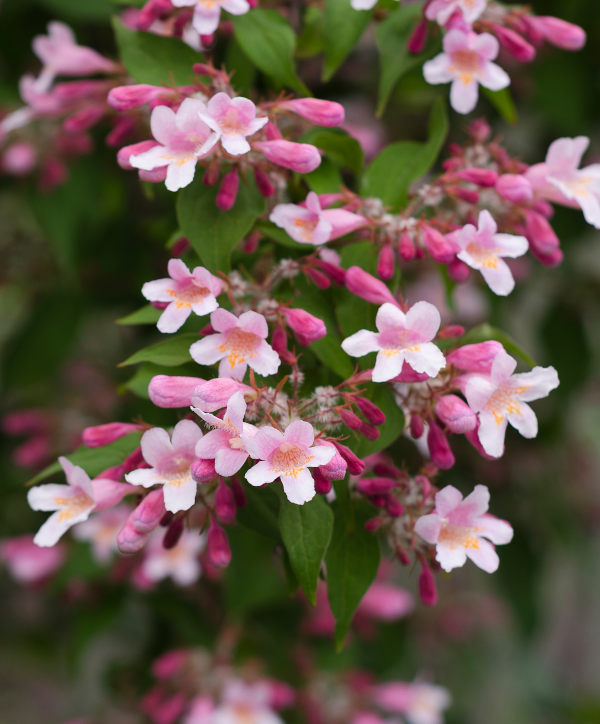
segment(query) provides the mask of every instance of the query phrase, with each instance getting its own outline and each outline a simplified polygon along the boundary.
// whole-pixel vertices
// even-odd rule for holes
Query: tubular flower
[[[488,488],[483,485],[477,485],[471,494],[464,499],[460,491],[449,484],[435,495],[435,512],[419,518],[415,524],[415,532],[428,543],[436,545],[436,559],[444,570],[448,572],[465,564],[467,558],[471,559],[478,567],[489,573],[496,571],[499,564],[499,558],[492,544],[505,544],[510,542],[513,536],[512,527],[505,521],[487,514],[490,496]]]
[[[372,375],[373,382],[384,382],[392,379],[401,373],[405,361],[415,371],[434,378],[445,365],[445,358],[439,348],[430,341],[436,336],[440,324],[440,315],[435,306],[427,302],[421,301],[412,306],[406,314],[393,304],[385,303],[379,309],[376,316],[376,325],[378,332],[361,330],[342,341],[342,348],[351,356],[360,357],[371,352],[378,352]]]

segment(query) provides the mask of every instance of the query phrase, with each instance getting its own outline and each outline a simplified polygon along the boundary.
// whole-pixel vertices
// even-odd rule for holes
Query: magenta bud
[[[378,426],[384,424],[386,417],[382,410],[369,400],[360,396],[356,396],[353,401],[369,423]]]
[[[410,234],[406,231],[400,235],[399,254],[400,258],[404,261],[412,261],[415,257],[416,251],[414,243],[412,238]]]
[[[361,423],[361,426],[357,429],[358,433],[362,435],[367,439],[372,441],[377,439],[381,435],[380,430],[366,423]]]
[[[316,261],[322,269],[334,283],[341,286],[345,284],[346,270],[330,262],[318,258]]]
[[[234,493],[227,483],[221,480],[218,485],[215,495],[215,512],[220,522],[224,524],[232,524],[235,520],[237,507]]]
[[[471,409],[462,399],[455,395],[445,395],[438,400],[435,407],[435,412],[439,420],[452,432],[460,434],[475,428],[477,424],[477,416]]]
[[[476,190],[463,187],[459,186],[448,186],[446,190],[448,194],[456,197],[469,204],[477,204],[479,200],[479,194]]]
[[[340,104],[332,101],[324,100],[313,98],[305,98],[286,101],[278,104],[278,107],[291,111],[309,120],[314,124],[326,127],[333,127],[341,125],[344,121],[345,115],[344,107]]]
[[[386,285],[358,266],[351,266],[346,273],[345,283],[348,290],[352,293],[372,303],[381,304],[389,302],[397,306],[397,302]]]
[[[83,444],[91,448],[99,447],[107,445],[129,434],[143,429],[143,425],[114,422],[101,425],[85,428],[82,433],[82,440]]]
[[[246,494],[242,485],[236,477],[232,477],[230,481],[231,488],[235,499],[235,503],[238,509],[246,506],[247,502]]]
[[[504,174],[499,177],[495,187],[498,194],[503,198],[514,203],[527,202],[532,200],[533,196],[533,189],[528,179],[524,176],[520,174]]]
[[[75,133],[85,131],[91,128],[99,122],[106,113],[106,108],[103,103],[101,104],[85,108],[73,114],[63,122],[63,127],[66,132],[71,133]]]
[[[163,408],[174,408],[187,407],[192,404],[192,397],[196,388],[205,383],[204,379],[196,377],[171,376],[163,375],[156,375],[151,380],[148,387],[148,395],[155,406]]]
[[[423,435],[424,431],[424,424],[422,418],[417,413],[412,413],[410,419],[410,432],[411,436],[415,439],[419,439]]]
[[[182,649],[169,651],[161,656],[152,663],[152,673],[155,678],[160,679],[170,679],[179,675],[183,671],[190,657],[189,651]]]
[[[123,469],[125,473],[129,472],[134,469],[144,466],[145,463],[142,452],[140,446],[130,453],[130,455],[126,457],[122,464]]]
[[[190,469],[192,477],[198,484],[205,484],[210,482],[215,478],[216,474],[214,463],[214,459],[200,459],[194,461],[191,465]]]
[[[148,140],[122,147],[117,153],[117,163],[122,169],[129,170],[134,169],[130,162],[130,158],[143,153],[159,145],[158,143],[152,140]]]
[[[258,168],[254,166],[254,172],[255,182],[258,189],[261,195],[267,198],[271,196],[275,193],[275,188],[269,177],[265,172]]]
[[[404,566],[408,566],[411,560],[409,554],[404,550],[398,547],[395,552],[397,558],[400,564]]]
[[[390,496],[389,496],[386,502],[385,506],[386,510],[390,516],[395,517],[401,516],[404,512],[404,508],[402,504],[396,499]]]
[[[465,327],[461,325],[449,325],[442,327],[438,333],[438,337],[441,339],[445,339],[461,337],[465,334]]]
[[[208,381],[202,381],[195,391],[192,402],[206,412],[213,412],[226,406],[231,396],[240,390],[245,394],[254,394],[254,390],[248,386],[231,378],[224,378],[215,378]]]
[[[492,28],[494,33],[503,47],[515,57],[519,62],[530,62],[535,58],[536,52],[535,47],[524,39],[524,38],[512,29],[493,24]]]
[[[350,474],[355,475],[361,475],[367,465],[356,456],[352,450],[346,446],[336,441],[333,442],[342,458],[346,461]]]
[[[281,139],[276,140],[257,142],[253,144],[254,148],[262,152],[269,161],[285,168],[301,173],[305,174],[315,170],[321,164],[321,156],[317,148],[310,144],[297,143],[288,141]]]
[[[321,289],[328,289],[331,285],[331,281],[325,274],[318,270],[312,267],[306,268],[306,272],[316,286]]]
[[[455,255],[455,251],[453,245],[437,230],[432,227],[425,225],[423,228],[423,240],[426,248],[429,253],[436,262],[446,264],[452,261]]]
[[[398,485],[398,481],[396,480],[384,477],[375,477],[373,478],[361,478],[357,484],[357,488],[362,494],[370,496],[375,495],[384,495],[388,493]]]
[[[586,41],[586,33],[581,27],[558,18],[551,16],[529,16],[526,20],[529,27],[533,28],[534,32],[541,36],[550,43],[561,48],[574,51],[582,48]]]
[[[484,143],[491,137],[491,128],[488,122],[484,119],[475,119],[469,126],[467,130],[470,136],[476,141],[480,143]],[[458,147],[458,153],[462,156],[462,148]]]
[[[362,420],[352,411],[346,408],[339,410],[339,414],[342,421],[347,427],[351,429],[356,430],[360,429],[362,424]]]
[[[406,477],[406,473],[403,473],[394,466],[386,463],[379,462],[373,466],[373,470],[377,476],[383,477],[394,478],[392,479],[399,478],[398,479]]]
[[[378,256],[377,267],[377,273],[380,278],[385,281],[389,280],[393,277],[395,269],[395,256],[390,244],[385,244],[382,248]]]
[[[107,98],[108,105],[117,110],[124,111],[133,109],[150,102],[166,92],[165,88],[144,84],[131,84],[133,85],[119,86],[111,89]]]
[[[426,501],[432,491],[432,486],[430,482],[429,478],[423,475],[416,475],[414,478],[415,483],[421,486],[422,490],[423,499]]]
[[[502,344],[494,340],[490,340],[476,344],[464,345],[449,353],[446,358],[449,365],[453,365],[462,370],[473,372],[485,373],[490,372],[493,360],[499,352],[504,350]]]
[[[319,439],[317,444],[323,446],[329,447],[334,449],[334,455],[330,461],[326,464],[316,468],[322,476],[331,481],[336,480],[340,480],[345,477],[348,467],[346,460],[340,453],[335,444],[327,440]]]
[[[207,534],[207,550],[208,558],[212,565],[222,568],[228,566],[231,560],[231,551],[228,539],[224,529],[217,524],[212,517],[211,522]]]
[[[120,552],[124,554],[133,554],[142,549],[146,542],[148,537],[148,533],[140,533],[135,530],[128,519],[123,527],[119,532],[117,536],[117,545]]]
[[[424,49],[427,37],[428,24],[426,19],[423,17],[415,27],[407,43],[408,52],[412,54],[420,54]]]
[[[265,125],[264,130],[265,136],[268,141],[274,141],[282,139],[282,135],[276,125],[275,125],[270,121]]]
[[[239,179],[238,168],[234,166],[224,177],[216,197],[216,204],[219,209],[223,211],[229,211],[234,205],[236,200],[239,187]]]
[[[433,463],[439,468],[444,470],[452,468],[455,462],[455,459],[450,447],[446,436],[439,426],[432,421],[429,421],[429,428],[427,436],[427,441],[430,454]]]
[[[539,252],[532,248],[532,252],[537,259],[544,265],[549,267],[553,267],[558,265],[562,262],[564,257],[563,253],[560,248],[548,254],[543,254]]]
[[[176,546],[180,539],[184,529],[184,521],[182,517],[176,517],[170,523],[163,537],[162,544],[163,548],[168,550],[173,548]]]
[[[164,497],[162,489],[150,491],[132,512],[129,516],[128,521],[135,531],[141,534],[148,534],[158,526],[166,511],[164,504]]]
[[[366,521],[364,525],[365,529],[370,532],[375,532],[380,529],[385,522],[386,522],[384,518],[380,516],[376,516]]]
[[[281,311],[291,329],[295,332],[302,335],[302,337],[310,342],[317,341],[326,335],[327,331],[325,324],[322,320],[302,309],[290,308],[282,307]]]
[[[545,256],[553,253],[558,249],[560,243],[550,224],[544,216],[534,211],[528,209],[525,210],[526,230],[526,235],[531,247],[532,252]]]
[[[462,180],[468,182],[472,183],[481,187],[494,187],[498,179],[498,174],[494,171],[490,169],[472,168],[468,168],[457,172],[455,175]]]
[[[420,599],[425,606],[434,606],[437,602],[437,592],[435,578],[433,574],[425,561],[422,558],[421,563],[421,571],[418,580],[418,587]]]
[[[315,486],[315,490],[317,494],[324,495],[328,494],[332,488],[332,484],[331,480],[325,477],[319,468],[313,469],[313,475]]]
[[[271,346],[284,360],[290,354],[288,346],[287,335],[286,330],[281,326],[277,326],[273,332],[271,340]]]
[[[462,283],[466,281],[470,274],[470,268],[463,262],[455,257],[447,266],[448,275],[451,280],[457,283]]]
[[[217,183],[219,176],[219,168],[217,164],[210,164],[207,168],[203,177],[203,184],[209,187],[213,186]]]

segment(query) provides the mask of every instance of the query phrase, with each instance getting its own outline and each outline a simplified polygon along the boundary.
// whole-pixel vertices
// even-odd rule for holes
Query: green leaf
[[[448,121],[444,102],[440,96],[433,107],[429,124],[429,137],[427,142],[421,143],[410,141],[402,141],[389,145],[373,160],[363,177],[362,194],[379,198],[386,204],[397,210],[405,203],[410,185],[429,171],[433,165],[442,147],[448,131]]]
[[[42,0],[42,4],[50,11],[63,15],[70,19],[87,20],[104,20],[109,18],[113,9],[110,3],[106,0],[86,0],[84,3],[79,0]]]
[[[421,7],[415,4],[401,7],[390,13],[386,19],[377,26],[375,33],[380,59],[380,78],[378,94],[377,115],[380,116],[384,111],[392,91],[397,82],[404,74],[417,65],[423,62],[422,57],[413,55],[408,52],[407,43],[413,31],[415,24],[422,11]]]
[[[323,80],[329,80],[347,56],[355,47],[371,19],[372,11],[368,10],[357,11],[352,8],[349,0],[326,0],[324,12],[325,60]]]
[[[235,204],[228,212],[221,211],[216,205],[216,198],[218,191],[218,184],[207,188],[200,177],[178,194],[177,205],[177,213],[180,225],[190,242],[202,261],[213,273],[217,271],[228,272],[230,268],[230,257],[234,248],[252,228],[255,221],[264,212],[265,202],[252,181],[247,185],[241,180]]]
[[[508,353],[519,357],[527,364],[531,367],[536,365],[535,360],[515,342],[513,338],[505,332],[486,323],[484,323],[472,329],[460,339],[460,345],[472,344],[490,340],[495,340],[501,343],[505,348]]]
[[[482,87],[483,92],[498,111],[506,122],[514,125],[517,121],[517,111],[509,87],[498,91],[493,91]]]
[[[162,312],[162,310],[155,308],[152,304],[148,304],[131,313],[116,320],[116,323],[120,325],[133,325],[156,324]]]
[[[331,538],[333,525],[333,514],[329,506],[321,496],[317,496],[303,505],[297,505],[290,502],[282,494],[279,522],[282,538],[289,557],[292,569],[302,589],[313,606],[316,602],[316,589],[323,559]]]
[[[118,365],[119,367],[123,367],[136,364],[143,362],[149,362],[167,367],[171,367],[178,366],[190,361],[189,349],[191,344],[199,339],[198,335],[193,333],[184,333],[170,336],[163,340],[148,347],[142,349],[132,355]]]
[[[177,38],[130,30],[123,25],[117,18],[113,22],[117,43],[123,64],[136,82],[154,85],[186,85],[194,80],[193,64],[202,61],[202,55]]]
[[[353,616],[362,598],[375,578],[379,566],[380,554],[377,538],[365,529],[365,522],[373,515],[372,508],[362,501],[350,499],[347,483],[343,482],[336,485],[335,522],[331,541],[326,556],[328,593],[330,606],[336,621],[335,640],[338,651],[342,646]]]
[[[338,193],[344,182],[338,167],[335,163],[328,158],[323,158],[320,165],[313,171],[304,175],[304,179],[311,190],[319,194],[326,193]]]
[[[241,525],[276,541],[281,541],[278,518],[279,514],[279,499],[274,490],[269,487],[255,488],[244,481],[243,486],[247,502],[245,506],[238,508],[236,519]]]
[[[236,40],[249,58],[257,67],[278,84],[285,85],[306,95],[311,93],[296,74],[293,60],[296,38],[294,31],[286,20],[276,10],[255,9],[251,12],[233,18],[234,29]]]
[[[325,44],[323,34],[323,10],[315,5],[309,5],[306,9],[303,20],[303,26],[300,34],[297,40],[297,46],[296,55],[300,58],[307,58],[318,54],[325,51]]]
[[[108,445],[96,448],[89,448],[85,446],[81,446],[71,454],[66,456],[72,463],[83,468],[92,479],[108,468],[120,464],[139,444],[141,433],[134,432],[119,439]],[[34,485],[49,477],[58,474],[63,475],[62,468],[56,461],[27,481],[26,486]]]
[[[358,141],[350,136],[344,131],[340,129],[325,129],[315,128],[304,134],[301,138],[302,142],[311,144],[325,151],[329,157],[343,166],[351,169],[356,176],[361,174],[363,162],[363,151]]]

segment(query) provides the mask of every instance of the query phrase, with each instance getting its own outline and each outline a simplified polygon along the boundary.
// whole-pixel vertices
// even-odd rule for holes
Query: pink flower
[[[424,64],[423,71],[426,81],[432,84],[438,84],[452,82],[450,97],[451,105],[457,112],[465,114],[473,110],[477,102],[479,84],[491,90],[499,90],[508,86],[510,82],[508,75],[497,65],[491,61],[498,55],[499,43],[495,37],[487,33],[479,34],[457,30],[451,30],[445,35],[443,43],[444,52]]]
[[[94,558],[100,563],[105,563],[109,561],[113,552],[117,551],[117,536],[129,516],[131,509],[126,505],[121,505],[103,511],[89,519],[77,525],[73,531],[73,537],[78,540],[91,542]]]
[[[283,724],[282,719],[271,709],[271,687],[265,682],[247,683],[241,680],[231,679],[225,686],[223,694],[223,703],[214,710],[209,720],[211,724],[238,724],[242,722],[249,724]]]
[[[518,363],[503,350],[497,354],[493,361],[489,375],[471,375],[466,384],[465,395],[470,408],[479,415],[478,437],[486,453],[494,457],[500,457],[503,453],[506,428],[509,423],[525,438],[534,438],[538,431],[537,418],[527,402],[545,397],[559,385],[558,375],[554,367],[535,367],[527,373],[512,374]]]
[[[464,565],[468,556],[480,568],[489,573],[496,571],[499,564],[499,558],[492,544],[505,544],[510,542],[513,536],[512,527],[505,521],[487,514],[490,496],[488,488],[483,485],[476,485],[472,493],[464,500],[459,490],[449,484],[435,495],[435,512],[419,518],[415,524],[415,532],[429,543],[436,545],[436,559],[444,570],[448,572]]]
[[[449,706],[451,701],[450,694],[445,688],[418,681],[413,683],[393,682],[378,685],[374,687],[373,698],[378,705],[391,712],[404,714],[409,724],[443,724],[443,711]]]
[[[395,304],[385,303],[379,309],[376,316],[376,325],[378,332],[361,330],[342,341],[342,347],[345,352],[354,357],[360,357],[373,351],[378,353],[372,376],[373,382],[383,382],[393,379],[401,372],[405,360],[414,371],[435,377],[445,365],[444,355],[431,341],[436,335],[440,325],[440,313],[431,303],[421,301],[412,306],[405,315]]]
[[[241,436],[251,457],[261,461],[248,470],[245,477],[251,485],[258,486],[272,482],[278,478],[282,481],[284,492],[290,502],[301,505],[313,498],[315,494],[314,480],[308,468],[324,465],[331,461],[334,454],[333,448],[320,445],[313,446],[315,433],[311,424],[300,419],[289,424],[284,433],[270,426],[259,428],[254,437]]]
[[[216,297],[222,292],[222,282],[203,267],[196,266],[191,273],[184,262],[179,259],[169,259],[168,268],[169,277],[145,283],[142,289],[142,295],[151,302],[169,302],[158,321],[157,328],[164,333],[176,332],[184,323],[192,312],[200,317],[212,312],[219,306]]]
[[[575,138],[562,138],[553,142],[548,150],[545,162],[530,167],[525,175],[530,182],[537,196],[555,202],[571,206],[580,207],[587,222],[595,227],[600,229],[600,164],[594,164],[578,169],[582,157],[590,143],[587,137],[580,136]]]
[[[492,291],[499,295],[505,296],[513,290],[515,283],[510,269],[507,264],[503,261],[503,257],[516,258],[526,253],[529,247],[526,237],[497,233],[497,224],[489,212],[484,210],[479,213],[478,228],[469,223],[461,229],[451,234],[451,238],[459,250],[456,257],[472,268],[480,271],[484,279]]]
[[[153,467],[134,470],[124,476],[130,484],[148,487],[158,484],[163,485],[165,508],[173,513],[191,508],[195,501],[197,483],[192,478],[190,468],[192,463],[196,458],[194,450],[197,442],[203,435],[197,424],[189,420],[182,420],[174,427],[171,439],[164,429],[156,427],[145,432],[141,439],[141,448],[144,460]]]
[[[279,204],[275,206],[269,217],[272,222],[287,232],[289,236],[300,243],[319,245],[349,233],[368,224],[365,218],[343,209],[322,209],[316,193],[310,192],[306,199],[305,206],[292,204]]]
[[[210,134],[210,129],[201,119],[199,114],[205,110],[204,102],[191,98],[186,98],[175,113],[169,106],[158,106],[153,109],[151,116],[151,130],[154,137],[160,144],[140,154],[129,157],[129,162],[133,167],[146,171],[152,171],[156,169],[167,169],[165,184],[168,190],[175,191],[190,184],[194,177],[197,159],[206,155],[218,139]]]
[[[26,535],[20,537],[5,539],[0,542],[0,558],[5,562],[13,577],[21,583],[30,584],[45,580],[60,568],[66,557],[66,550],[62,544],[49,548],[41,548],[33,542],[33,536]]]
[[[68,484],[48,484],[31,488],[28,492],[27,499],[30,506],[33,510],[46,511],[55,511],[41,527],[34,538],[34,543],[40,547],[52,547],[70,527],[87,519],[89,515],[96,506],[96,502],[92,483],[88,475],[81,467],[73,465],[66,457],[60,457],[59,462],[64,471]]]
[[[228,401],[225,416],[221,419],[196,407],[191,409],[206,422],[215,428],[198,441],[195,451],[197,457],[201,459],[215,459],[215,472],[227,478],[238,472],[249,456],[242,438],[242,434],[251,436],[255,428],[243,422],[246,409],[243,392],[236,392]]]
[[[249,365],[258,374],[266,376],[276,373],[280,363],[279,356],[266,341],[268,334],[268,326],[264,316],[253,311],[245,312],[238,317],[223,309],[217,309],[211,316],[211,326],[218,332],[192,344],[190,348],[190,355],[199,364],[208,365],[220,361],[219,376],[242,379]]]
[[[245,0],[171,0],[173,6],[178,7],[194,7],[194,13],[192,22],[195,30],[201,35],[210,35],[216,31],[219,24],[221,9],[225,10],[233,15],[239,15],[244,14],[250,10],[250,4]]]
[[[425,15],[427,19],[436,21],[440,26],[444,26],[455,12],[460,11],[466,23],[471,24],[478,19],[487,6],[487,0],[433,0],[425,7]]]
[[[145,556],[141,566],[141,572],[144,578],[152,582],[157,582],[169,576],[179,586],[189,586],[199,578],[201,573],[201,567],[198,557],[204,546],[204,540],[197,530],[184,529],[176,545],[168,549],[164,548],[163,543],[164,532],[157,530],[151,535],[145,551]]]
[[[226,93],[221,92],[214,95],[208,102],[207,106],[199,112],[199,116],[214,133],[211,138],[213,144],[220,140],[222,145],[226,152],[232,155],[241,155],[250,152],[250,146],[245,137],[253,135],[267,124],[268,120],[267,116],[256,118],[256,105],[250,100],[243,97],[230,98]]]

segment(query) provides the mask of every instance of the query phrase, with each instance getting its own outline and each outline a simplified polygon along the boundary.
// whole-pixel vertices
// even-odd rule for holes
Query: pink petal
[[[480,530],[479,535],[488,538],[493,544],[507,544],[513,539],[513,530],[509,523],[494,516],[486,514],[480,517],[476,523]]]
[[[308,448],[313,444],[314,438],[314,427],[309,423],[302,420],[296,420],[288,425],[283,435],[283,439],[287,442],[293,443]]]
[[[343,341],[341,345],[343,350],[349,355],[355,357],[360,357],[372,352],[378,351],[380,347],[378,340],[377,334],[371,331],[365,330],[360,330]]]
[[[243,436],[242,438],[247,450],[251,456],[256,459],[269,460],[274,450],[283,442],[284,438],[283,434],[271,426],[265,426],[258,429],[257,433],[252,437]]]
[[[499,565],[499,558],[493,546],[485,540],[479,539],[479,547],[477,548],[472,547],[466,550],[466,555],[481,569],[488,573],[492,573],[496,571]]]
[[[479,83],[483,86],[493,91],[497,91],[505,88],[510,85],[510,78],[506,72],[501,67],[494,63],[490,62],[485,64],[482,74],[479,79]]]
[[[437,541],[442,527],[442,523],[439,515],[433,514],[422,516],[415,522],[414,531],[427,542],[434,545]]]
[[[536,416],[530,406],[523,402],[518,405],[518,411],[511,411],[507,413],[507,417],[508,421],[523,437],[531,439],[536,437],[538,432],[538,424]]]
[[[514,371],[517,365],[516,360],[503,350],[497,354],[493,361],[491,369],[491,379],[495,384],[499,385],[507,381]]]
[[[376,316],[376,326],[380,333],[388,330],[405,329],[407,328],[407,317],[397,306],[389,302],[385,302],[378,310]]]
[[[223,135],[221,138],[222,147],[231,155],[241,155],[250,152],[250,146],[244,135]]]
[[[169,293],[169,290],[173,290],[175,286],[171,278],[165,278],[144,283],[142,290],[142,294],[148,301],[171,302],[173,298],[173,295]]]
[[[240,315],[239,320],[239,327],[260,337],[266,339],[268,332],[268,325],[264,316],[263,315],[253,311],[248,311]]]
[[[189,351],[193,360],[202,365],[210,365],[222,359],[226,353],[223,349],[224,337],[222,334],[212,334],[192,344]]]
[[[279,477],[279,473],[273,469],[269,463],[265,461],[261,461],[248,470],[245,475],[246,480],[253,486],[260,486],[264,484],[272,482]]]
[[[152,110],[150,122],[152,135],[159,143],[168,148],[170,147],[171,141],[177,132],[176,119],[175,113],[169,106],[157,106]]]
[[[467,83],[460,79],[457,79],[452,82],[450,94],[450,99],[451,105],[456,112],[463,114],[470,113],[476,106],[478,98],[478,84],[474,79]]]
[[[190,315],[192,311],[190,307],[182,306],[173,301],[163,311],[157,323],[158,330],[163,333],[173,333],[180,329]]]
[[[463,494],[456,488],[454,486],[448,485],[438,492],[435,497],[435,508],[437,513],[442,517],[447,517],[463,500]]]
[[[210,431],[199,440],[195,448],[195,454],[197,458],[204,459],[215,459],[218,452],[223,448],[229,449],[229,441],[232,435],[224,429],[216,429]]]
[[[162,428],[155,427],[145,432],[142,437],[140,444],[144,460],[152,466],[159,467],[165,458],[170,456],[173,452],[173,448],[168,433]]]
[[[202,436],[202,431],[197,424],[190,420],[182,420],[175,425],[172,435],[172,443],[173,447],[176,451],[181,450],[188,452],[193,452],[196,444]]]
[[[216,332],[225,332],[238,326],[238,319],[234,314],[224,309],[220,308],[211,314],[211,325]]]
[[[415,333],[420,341],[428,342],[435,337],[439,329],[441,322],[440,313],[434,305],[424,301],[420,301],[413,305],[406,314],[406,328]]]
[[[248,361],[248,365],[257,373],[264,376],[268,376],[276,373],[280,365],[280,359],[278,353],[274,351],[270,345],[264,341],[261,341],[254,354]]]
[[[454,77],[453,73],[449,70],[452,64],[450,57],[447,53],[442,53],[431,60],[424,63],[423,68],[423,74],[426,81],[430,84],[442,84],[450,82]]]
[[[248,454],[242,450],[235,450],[222,448],[217,453],[215,459],[215,469],[218,474],[225,477],[229,477],[238,472],[248,458]]]

